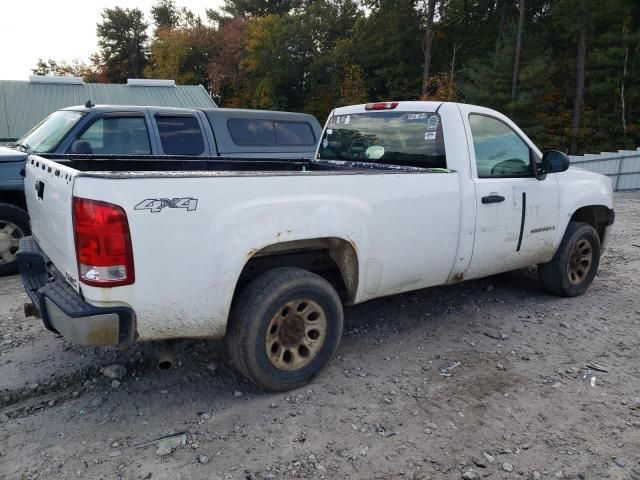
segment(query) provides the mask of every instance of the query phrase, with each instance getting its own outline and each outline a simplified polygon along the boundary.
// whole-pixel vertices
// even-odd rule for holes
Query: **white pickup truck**
[[[326,123],[315,160],[169,159],[150,161],[119,159],[50,159],[34,155],[26,162],[25,189],[33,236],[22,239],[18,260],[25,287],[33,303],[25,306],[26,313],[40,316],[50,329],[81,345],[106,345],[162,339],[226,337],[231,359],[238,369],[259,386],[269,390],[287,390],[307,383],[330,359],[337,348],[343,328],[343,307],[387,295],[476,278],[537,264],[542,287],[556,295],[573,296],[583,293],[594,279],[613,218],[611,180],[601,175],[569,167],[567,156],[554,150],[543,155],[519,128],[504,115],[482,107],[440,102],[386,102],[337,108]]]

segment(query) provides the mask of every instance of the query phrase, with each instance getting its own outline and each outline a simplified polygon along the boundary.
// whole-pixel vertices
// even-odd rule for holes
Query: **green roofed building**
[[[0,144],[15,141],[52,112],[69,106],[86,104],[89,100],[94,104],[123,105],[141,105],[192,108],[215,108],[216,104],[201,85],[184,85],[177,86],[173,80],[160,80],[130,79],[127,84],[108,84],[86,83],[80,77],[31,76],[29,81],[0,80]]]

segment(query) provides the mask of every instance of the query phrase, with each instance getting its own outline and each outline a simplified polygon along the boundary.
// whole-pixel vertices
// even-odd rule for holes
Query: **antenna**
[[[93,108],[95,106],[90,99],[86,102],[85,107],[88,108]]]

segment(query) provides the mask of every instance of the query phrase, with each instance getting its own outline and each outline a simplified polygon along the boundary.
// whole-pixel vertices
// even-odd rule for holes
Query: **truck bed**
[[[395,173],[428,172],[422,168],[363,162],[351,162],[336,160],[319,160],[295,159],[203,157],[173,156],[113,156],[48,154],[40,156],[79,171],[82,176],[104,177],[108,178],[119,177],[132,173],[134,177],[147,176],[226,176],[287,174],[306,173],[343,174],[355,174],[391,172]],[[38,159],[31,158],[30,162],[33,166],[38,163]]]
[[[137,158],[46,158],[31,156],[25,170],[26,194],[35,242],[59,274],[87,303],[97,308],[125,307],[134,310],[138,340],[192,337],[223,337],[235,287],[265,265],[262,259],[272,255],[320,255],[301,259],[320,267],[343,268],[347,275],[345,299],[354,304],[375,297],[447,282],[457,250],[460,213],[459,177],[458,172],[329,160],[198,159],[167,157]],[[73,211],[74,198],[115,206],[126,214],[135,275],[133,284],[104,288],[81,281],[77,257]],[[332,267],[335,256],[343,267]],[[434,257],[423,252],[438,252]]]

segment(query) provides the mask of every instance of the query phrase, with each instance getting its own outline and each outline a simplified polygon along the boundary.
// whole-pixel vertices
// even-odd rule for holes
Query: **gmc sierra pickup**
[[[230,161],[177,159],[146,166],[144,161],[126,159],[54,160],[33,154],[27,162],[25,184],[33,236],[22,239],[17,261],[31,302],[25,310],[40,316],[48,328],[82,345],[111,345],[129,342],[181,338],[227,338],[228,350],[237,369],[266,390],[286,390],[306,383],[333,357],[343,330],[343,307],[387,295],[486,276],[535,264],[543,287],[556,295],[581,295],[593,281],[613,218],[611,180],[601,175],[569,167],[567,156],[557,151],[541,153],[515,124],[502,114],[478,106],[433,102],[387,102],[337,108],[329,117],[313,160]]]
[[[0,276],[17,272],[16,252],[20,238],[30,233],[23,189],[23,178],[19,175],[28,154],[139,155],[163,155],[245,157],[313,158],[322,128],[314,116],[296,113],[233,109],[195,109],[154,107],[93,105],[89,103],[84,106],[69,107],[53,113],[9,148],[0,147]]]

